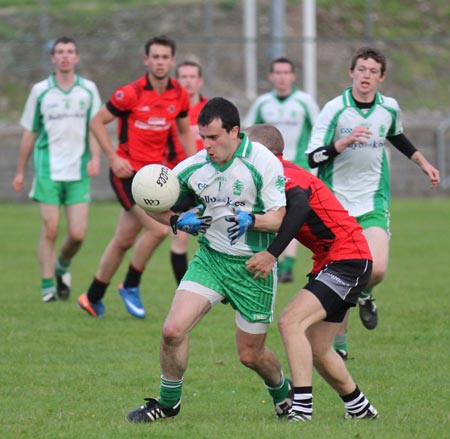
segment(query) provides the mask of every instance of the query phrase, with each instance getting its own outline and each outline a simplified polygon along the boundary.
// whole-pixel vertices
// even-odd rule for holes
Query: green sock
[[[334,341],[334,347],[333,345],[334,350],[343,350],[347,352],[348,352],[348,330],[346,330],[344,335],[341,335],[335,336]]]
[[[182,391],[182,387],[183,379],[179,380],[169,380],[165,378],[161,375],[160,394],[160,400],[159,398],[160,403],[169,407],[173,407],[180,400]]]
[[[367,290],[363,290],[359,295],[359,298],[363,299],[367,299],[372,293],[373,289],[365,289]]]
[[[265,382],[265,384],[274,402],[274,403],[278,403],[282,401],[286,398],[287,398],[289,391],[289,383],[287,379],[285,377],[283,373],[282,376],[280,383],[277,386],[273,387],[268,386]]]
[[[279,272],[281,273],[288,272],[292,272],[295,261],[295,259],[294,257],[286,256],[281,263],[279,268]]]
[[[64,275],[69,269],[70,265],[70,262],[66,262],[62,260],[60,256],[59,256],[56,261],[56,265],[55,270],[56,274],[60,276]]]
[[[55,280],[52,278],[45,278],[41,280],[41,289],[42,295],[45,295],[56,292]]]

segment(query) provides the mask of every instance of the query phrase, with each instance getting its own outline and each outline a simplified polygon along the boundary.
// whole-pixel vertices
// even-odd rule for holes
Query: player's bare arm
[[[393,146],[408,158],[415,162],[419,166],[420,166],[423,172],[429,177],[432,189],[438,186],[440,182],[440,178],[439,171],[429,163],[427,159],[418,151],[406,136],[402,132],[402,134],[387,137],[387,138]]]
[[[254,229],[265,232],[278,232],[286,212],[285,206],[277,210],[272,210],[268,211],[261,215],[257,214],[255,217]]]
[[[22,137],[20,146],[19,157],[18,161],[16,174],[13,180],[12,185],[15,191],[20,191],[23,189],[23,186],[25,175],[26,166],[33,149],[36,136],[34,132],[29,130],[25,130]]]
[[[437,187],[440,183],[440,174],[438,169],[431,165],[428,161],[423,155],[423,154],[417,151],[411,156],[411,160],[420,166],[423,172],[429,177],[431,185],[431,189]]]
[[[134,171],[130,163],[126,160],[118,156],[112,144],[106,128],[106,125],[113,121],[116,118],[104,105],[90,122],[90,126],[91,130],[108,159],[110,165],[115,175],[120,178],[127,178],[133,175]]]
[[[99,173],[100,169],[100,156],[101,150],[99,145],[95,137],[91,131],[89,134],[89,147],[91,155],[91,159],[87,164],[87,172],[90,177],[97,177]]]

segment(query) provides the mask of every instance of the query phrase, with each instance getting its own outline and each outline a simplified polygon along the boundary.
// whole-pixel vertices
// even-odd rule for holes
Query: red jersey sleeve
[[[107,107],[109,111],[117,117],[134,108],[137,102],[138,98],[137,91],[133,84],[129,84],[117,88],[111,96],[107,103]]]

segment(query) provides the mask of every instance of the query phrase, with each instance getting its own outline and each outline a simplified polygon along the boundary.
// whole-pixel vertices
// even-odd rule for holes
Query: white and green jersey
[[[278,128],[283,136],[285,144],[283,155],[284,159],[291,161],[309,170],[309,167],[305,152],[308,145],[312,127],[319,113],[319,108],[312,96],[296,88],[294,88],[291,94],[285,98],[278,97],[274,91],[259,96],[252,105],[243,122],[243,126],[247,127],[257,124],[265,123],[270,124]]]
[[[385,151],[386,137],[398,135],[403,132],[400,108],[396,100],[376,93],[374,104],[370,109],[358,109],[351,94],[351,88],[347,88],[343,94],[328,102],[321,112],[314,126],[307,152],[308,154],[320,147],[328,145],[349,134],[357,126],[365,126],[372,132],[372,136],[364,143],[354,143],[350,145],[341,153],[319,167],[318,175],[332,190],[339,200],[352,216],[356,217],[376,209],[388,209],[390,205],[390,183],[388,163]]]
[[[241,142],[232,159],[223,166],[216,165],[203,150],[181,162],[173,169],[180,181],[181,191],[181,196],[194,193],[197,204],[201,204],[206,208],[202,214],[212,217],[211,225],[199,239],[199,243],[224,254],[248,256],[265,249],[269,246],[275,235],[270,233],[253,230],[248,231],[231,247],[227,230],[233,224],[225,220],[226,216],[235,214],[235,210],[240,209],[248,213],[258,214],[271,210],[277,210],[286,205],[284,185],[284,175],[281,163],[265,146],[255,142],[251,142],[246,135],[241,134]]]
[[[35,176],[48,177],[55,181],[76,181],[87,176],[86,165],[90,158],[89,143],[89,122],[93,115],[100,109],[101,103],[99,94],[96,85],[91,81],[76,75],[76,81],[72,88],[66,91],[60,88],[55,79],[55,75],[51,74],[48,78],[34,85],[27,100],[20,124],[26,129],[36,133],[36,139],[33,154]]]

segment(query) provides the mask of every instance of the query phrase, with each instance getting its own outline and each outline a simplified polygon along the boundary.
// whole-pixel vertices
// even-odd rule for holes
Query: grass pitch
[[[381,323],[375,331],[368,331],[361,326],[356,311],[351,318],[350,357],[347,364],[354,378],[380,412],[381,418],[376,421],[342,421],[344,409],[339,398],[318,376],[314,376],[314,420],[309,423],[292,424],[277,421],[267,392],[257,376],[239,364],[235,349],[233,312],[229,306],[218,305],[191,334],[189,367],[185,377],[182,411],[178,417],[147,425],[131,425],[124,420],[125,414],[142,403],[143,397],[157,395],[159,384],[159,342],[162,324],[175,288],[169,262],[169,239],[158,249],[143,278],[142,292],[148,315],[144,320],[133,319],[124,309],[116,287],[123,277],[129,257],[113,280],[105,298],[106,314],[102,319],[91,318],[76,305],[76,299],[89,285],[103,250],[113,233],[118,212],[117,203],[94,203],[91,210],[90,226],[86,242],[73,264],[73,292],[68,302],[42,303],[40,297],[36,250],[40,224],[36,205],[1,204],[0,228],[2,247],[1,270],[2,276],[0,326],[0,438],[5,439],[79,439],[150,438],[223,439],[232,437],[249,439],[298,438],[368,439],[373,438],[445,438],[449,430],[449,297],[450,201],[444,200],[393,200],[391,258],[388,277],[376,291]],[[311,267],[309,251],[301,248],[294,284],[279,286],[276,317],[294,292],[304,284],[304,276]],[[271,326],[267,345],[278,354],[287,373],[287,364],[276,325]]]

